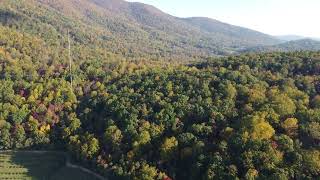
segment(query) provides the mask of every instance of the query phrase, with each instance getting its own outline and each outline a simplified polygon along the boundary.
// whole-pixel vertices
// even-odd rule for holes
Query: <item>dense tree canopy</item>
[[[70,76],[66,60],[67,52],[63,51],[57,55],[52,51],[42,49],[45,43],[33,36],[6,29],[1,27],[0,42],[0,149],[46,149],[51,148],[68,150],[80,162],[96,170],[103,175],[121,179],[312,179],[320,176],[320,133],[320,53],[314,52],[251,54],[210,60],[199,64],[182,65],[141,61],[137,62],[121,61],[114,63],[97,58],[89,61],[75,61],[73,72],[74,84],[70,86]]]

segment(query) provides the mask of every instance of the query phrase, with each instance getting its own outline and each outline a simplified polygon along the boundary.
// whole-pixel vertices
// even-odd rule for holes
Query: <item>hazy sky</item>
[[[283,35],[292,34],[313,37],[320,37],[320,0],[127,0],[130,1],[137,1],[153,5],[165,12],[175,16],[182,17],[203,16],[212,18],[232,24],[246,27],[273,35]]]

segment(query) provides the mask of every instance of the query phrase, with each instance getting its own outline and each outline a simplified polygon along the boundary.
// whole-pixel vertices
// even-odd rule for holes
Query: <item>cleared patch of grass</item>
[[[20,179],[27,180],[69,180],[73,179],[82,180],[96,180],[96,178],[92,175],[75,168],[66,167],[66,158],[65,154],[56,152],[13,152],[0,152],[0,179],[3,180],[16,180]]]

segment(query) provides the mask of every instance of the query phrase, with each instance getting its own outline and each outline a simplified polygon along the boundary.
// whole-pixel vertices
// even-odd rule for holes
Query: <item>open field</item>
[[[82,180],[94,180],[97,179],[93,176],[76,168],[66,167],[66,157],[63,153],[51,152],[0,152],[0,179],[3,180],[65,180],[73,179]]]

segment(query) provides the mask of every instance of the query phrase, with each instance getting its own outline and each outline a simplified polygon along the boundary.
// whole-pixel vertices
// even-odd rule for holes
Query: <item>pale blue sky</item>
[[[127,0],[130,1],[136,1],[153,5],[165,12],[178,17],[186,17],[199,16],[208,17],[232,24],[246,27],[273,35],[283,35],[292,34],[313,37],[320,37],[320,0]]]

